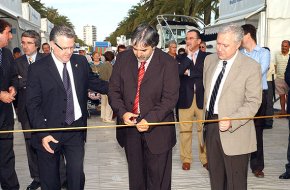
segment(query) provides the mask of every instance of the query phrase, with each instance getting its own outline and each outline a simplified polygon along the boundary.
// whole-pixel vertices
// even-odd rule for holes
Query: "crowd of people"
[[[247,189],[248,164],[255,178],[264,178],[263,129],[272,127],[273,119],[230,120],[237,118],[273,115],[273,87],[280,98],[281,114],[290,113],[286,108],[290,106],[288,93],[290,82],[289,40],[283,40],[281,44],[281,52],[276,55],[274,64],[270,65],[270,50],[257,44],[255,27],[249,23],[241,26],[231,24],[223,27],[218,31],[216,53],[208,53],[199,31],[194,29],[190,30],[186,33],[185,48],[179,48],[175,41],[169,41],[167,53],[156,47],[159,41],[158,32],[148,24],[140,24],[131,35],[132,47],[127,48],[123,45],[118,46],[117,55],[107,50],[103,55],[96,51],[90,56],[81,48],[78,55],[73,54],[76,34],[73,29],[66,26],[55,26],[50,33],[50,43],[41,43],[40,34],[33,30],[24,31],[21,36],[21,48],[14,48],[13,53],[6,47],[12,38],[11,24],[0,18],[0,130],[13,130],[14,124],[12,104],[13,102],[22,129],[45,129],[86,126],[88,114],[87,109],[87,100],[91,94],[101,93],[101,116],[102,122],[122,124],[135,127],[117,128],[117,141],[124,148],[128,164],[129,180],[129,188],[135,190],[157,189],[164,190],[171,189],[172,163],[172,149],[176,143],[176,133],[175,126],[171,124],[154,127],[149,123],[180,121],[179,132],[181,170],[190,170],[193,158],[192,145],[194,124],[182,121],[203,120],[215,120],[196,124],[199,161],[209,174],[210,182],[212,190],[229,189]],[[85,182],[84,163],[86,130],[60,131],[24,133],[29,170],[32,181],[26,190],[34,190],[40,188],[44,190],[57,190],[63,188],[74,190],[84,189]],[[2,189],[19,189],[19,184],[15,170],[15,157],[13,149],[13,133],[0,134],[0,181]],[[289,136],[286,172],[280,175],[279,179],[290,179],[290,134]]]

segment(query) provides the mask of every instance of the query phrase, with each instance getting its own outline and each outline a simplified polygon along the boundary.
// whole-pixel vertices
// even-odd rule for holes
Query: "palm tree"
[[[43,3],[40,2],[40,0],[22,0],[23,4],[24,2],[28,2],[39,14],[40,12],[41,18],[43,14],[44,15],[46,11],[45,9],[46,9]]]
[[[74,28],[74,26],[71,22],[67,16],[62,16],[64,15],[59,14],[58,9],[51,7],[46,8],[43,3],[42,4],[40,0],[22,0],[22,2],[27,2],[38,12],[39,12],[42,18],[48,18],[53,24],[58,25],[62,24],[68,26],[72,28]]]
[[[128,39],[132,31],[137,25],[143,22],[146,22],[154,26],[157,24],[156,16],[162,14],[174,14],[192,16],[196,17],[204,21],[207,26],[210,22],[212,13],[214,13],[216,18],[218,17],[218,12],[219,0],[141,0],[141,2],[136,6],[129,10],[128,15],[124,20],[120,22],[116,31],[112,33],[108,39],[110,40],[113,46],[117,40],[113,39],[120,35],[126,35]]]

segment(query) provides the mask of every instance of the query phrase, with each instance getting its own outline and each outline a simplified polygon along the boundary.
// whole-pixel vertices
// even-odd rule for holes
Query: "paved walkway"
[[[123,149],[119,147],[115,138],[115,129],[109,128],[107,129],[92,129],[88,131],[88,140],[86,144],[85,166],[86,182],[85,190],[122,190],[128,189],[128,182],[127,165]],[[259,179],[254,177],[252,173],[249,172],[248,183],[248,189],[263,190],[290,190],[290,180],[281,180],[277,178],[284,170],[284,166],[286,162],[287,139],[289,133],[287,119],[275,119],[273,129],[264,130],[265,178]],[[194,156],[194,162],[190,171],[183,171],[181,168],[181,164],[179,158],[179,144],[176,145],[173,150],[173,163],[172,190],[210,190],[208,172],[203,168],[198,160],[197,152],[197,135],[195,131],[193,134],[194,138],[193,150]],[[28,168],[26,153],[23,136],[22,134],[15,134],[15,142],[16,168],[22,190],[27,188],[26,187],[31,181]],[[98,116],[93,116],[88,121],[88,125],[104,125]],[[16,124],[15,129],[19,129],[20,125],[17,121]]]

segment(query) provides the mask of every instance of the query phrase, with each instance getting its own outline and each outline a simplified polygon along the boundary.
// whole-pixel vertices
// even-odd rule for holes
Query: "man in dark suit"
[[[103,93],[107,93],[108,87],[108,83],[94,76],[85,57],[73,54],[75,38],[75,33],[73,29],[65,26],[55,26],[50,33],[50,43],[53,50],[51,54],[30,65],[28,70],[27,93],[27,110],[32,128],[39,129],[87,126],[87,94],[89,89]],[[68,131],[52,131],[32,133],[32,144],[37,150],[38,162],[41,186],[41,190],[57,190],[61,188],[59,170],[59,160],[62,153],[65,155],[66,162],[68,189],[73,190],[80,190],[84,189],[85,178],[83,170],[84,153],[85,131],[81,130],[72,130]]]
[[[199,50],[199,46],[201,41],[200,31],[194,29],[187,32],[186,37],[186,44],[187,54],[184,54],[177,56],[177,60],[179,63],[179,68],[180,84],[178,106],[179,117],[179,121],[192,121],[195,115],[197,120],[202,120],[203,110],[204,93],[203,80],[203,63],[207,53],[203,52]],[[182,170],[189,170],[192,162],[192,133],[193,123],[180,123],[180,158],[182,162]],[[206,152],[205,147],[201,145],[202,135],[202,123],[197,123],[198,144],[199,148],[199,158],[203,166],[207,169],[207,163]]]
[[[290,179],[290,119],[288,116],[288,120],[289,134],[288,141],[287,156],[287,160],[289,162],[285,165],[285,169],[286,171],[279,176],[279,179]],[[290,57],[289,57],[285,73],[285,81],[289,87],[290,85]],[[288,91],[287,108],[287,114],[290,114],[290,91]]]
[[[31,129],[29,122],[25,104],[26,102],[26,87],[28,67],[31,64],[43,57],[39,52],[38,54],[37,49],[40,45],[41,39],[40,35],[35,31],[29,30],[22,33],[21,39],[21,43],[24,55],[15,60],[16,64],[16,69],[18,76],[18,106],[17,113],[19,122],[21,123],[22,129]],[[27,190],[32,190],[36,189],[40,187],[36,153],[31,145],[30,141],[31,137],[31,133],[24,133],[25,142],[29,168],[30,172],[30,175],[33,179],[32,183],[27,187]]]
[[[19,109],[17,109],[18,117],[19,122],[21,123],[22,129],[26,130],[27,129],[31,129],[26,108],[26,89],[28,66],[41,58],[45,56],[37,51],[41,44],[41,39],[40,34],[33,30],[28,30],[23,32],[21,38],[21,43],[24,55],[15,60],[16,64],[16,71],[18,75],[18,96],[20,101],[18,103]],[[30,173],[30,175],[33,179],[32,183],[27,187],[27,190],[34,190],[40,187],[40,182],[38,169],[37,162],[37,157],[35,149],[31,146],[31,133],[24,133],[28,162]],[[66,174],[64,160],[62,155],[60,161],[60,166],[61,182],[65,187],[66,179]]]
[[[125,148],[129,171],[129,189],[136,190],[156,189],[165,190],[171,189],[172,150],[172,148],[176,143],[176,137],[174,125],[149,126],[148,123],[165,122],[175,121],[173,111],[178,99],[179,80],[178,77],[178,67],[176,61],[167,54],[156,47],[159,40],[159,35],[150,25],[142,24],[135,29],[132,36],[133,49],[118,54],[117,58],[109,84],[109,100],[112,108],[119,118],[127,125],[132,125],[136,124],[136,127],[128,127],[117,130],[117,139],[121,146]]]
[[[14,122],[13,113],[12,102],[15,98],[17,85],[17,75],[14,68],[14,60],[12,54],[10,50],[5,48],[8,44],[8,43],[12,38],[11,29],[11,25],[7,22],[1,19],[0,20],[0,130],[14,130]],[[19,190],[19,184],[17,176],[15,170],[15,157],[13,149],[13,133],[8,133],[6,134],[0,134],[0,178],[1,188],[4,190]]]

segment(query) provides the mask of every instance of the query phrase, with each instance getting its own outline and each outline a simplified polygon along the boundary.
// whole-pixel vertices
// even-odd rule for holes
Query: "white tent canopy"
[[[205,34],[213,34],[218,32],[221,27],[230,23],[235,23],[239,25],[247,24],[251,24],[257,27],[257,41],[261,46],[265,46],[269,47],[271,51],[272,59],[274,58],[274,54],[278,51],[280,51],[281,42],[286,39],[290,40],[290,0],[286,0],[282,1],[278,0],[220,0],[220,16],[218,20],[213,24],[208,26],[204,29]]]

